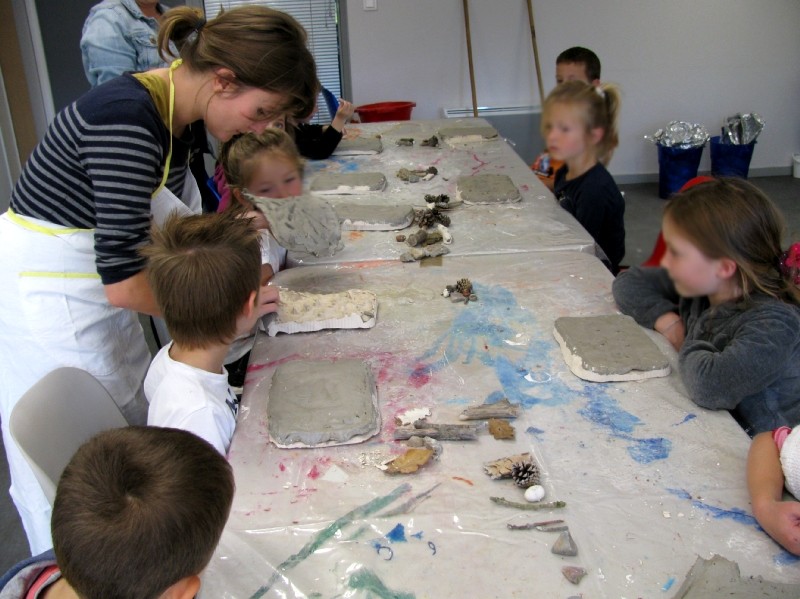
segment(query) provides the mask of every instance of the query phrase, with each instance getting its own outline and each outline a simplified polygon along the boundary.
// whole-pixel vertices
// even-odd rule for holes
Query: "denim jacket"
[[[145,17],[134,0],[104,0],[92,8],[84,24],[80,45],[85,73],[91,85],[96,86],[127,71],[142,71],[167,65],[159,55],[157,46],[158,22],[155,18]],[[158,10],[162,13],[168,8],[159,3]]]

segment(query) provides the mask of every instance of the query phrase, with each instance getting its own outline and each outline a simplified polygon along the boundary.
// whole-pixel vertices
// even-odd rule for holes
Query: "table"
[[[607,314],[616,311],[610,292],[611,275],[595,257],[574,250],[448,257],[439,266],[376,261],[309,266],[279,272],[274,283],[289,289],[329,293],[358,287],[376,292],[380,303],[374,329],[320,332],[258,339],[252,355],[240,415],[229,458],[235,472],[237,491],[230,519],[203,581],[206,597],[569,597],[670,597],[698,556],[720,554],[739,563],[743,576],[759,575],[776,582],[800,582],[797,561],[758,528],[750,512],[744,478],[749,439],[727,413],[702,410],[686,397],[678,375],[638,382],[594,384],[577,379],[566,367],[551,331],[558,316]],[[281,450],[267,442],[266,405],[271,375],[277,366],[289,360],[358,358],[368,363],[376,376],[383,424],[381,434],[362,444],[323,449]],[[445,442],[442,458],[411,475],[387,475],[375,466],[404,448],[393,440],[394,417],[410,408],[430,407],[433,422],[456,422],[462,408],[505,397],[524,407],[513,441],[497,441],[484,432],[473,442]],[[562,510],[525,512],[491,503],[490,495],[522,502],[522,493],[508,481],[491,480],[482,470],[486,461],[530,450],[544,471],[545,500],[567,501]],[[552,555],[553,533],[508,530],[507,524],[556,519],[565,519],[580,551],[575,558]],[[472,279],[479,301],[455,304],[440,295],[445,285],[465,276]],[[562,565],[584,566],[589,573],[576,588],[560,574]],[[651,334],[675,365],[675,355],[661,336]],[[419,503],[409,508],[404,502],[422,494]]]
[[[307,163],[305,176],[306,186],[320,173],[381,172],[387,177],[387,187],[384,191],[361,195],[325,197],[333,203],[396,204],[424,207],[424,194],[446,194],[455,201],[457,177],[472,174],[507,174],[521,191],[521,202],[499,205],[462,205],[448,212],[452,222],[450,229],[455,241],[449,248],[452,255],[499,254],[535,251],[572,250],[594,253],[594,241],[578,222],[555,202],[552,195],[503,139],[497,139],[451,147],[444,145],[438,148],[421,147],[419,143],[444,127],[489,125],[484,119],[441,119],[395,123],[371,123],[347,127],[349,132],[363,137],[381,135],[384,151],[377,155],[337,157]],[[413,227],[402,231],[359,231],[343,232],[344,249],[331,256],[318,257],[290,252],[287,258],[287,265],[335,263],[373,259],[394,260],[409,248],[407,244],[395,241],[398,233],[408,234],[417,229]],[[399,168],[416,169],[434,166],[440,171],[431,181],[407,183],[395,176]],[[416,141],[413,147],[399,147],[396,140],[410,137]]]

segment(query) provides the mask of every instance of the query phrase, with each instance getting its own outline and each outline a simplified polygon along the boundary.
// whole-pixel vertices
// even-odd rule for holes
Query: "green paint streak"
[[[358,519],[368,517],[384,508],[411,489],[410,484],[406,483],[399,486],[388,494],[382,497],[378,497],[363,505],[355,508],[338,519],[330,525],[322,530],[297,553],[291,556],[280,565],[265,585],[261,587],[252,595],[250,599],[259,599],[265,595],[276,581],[283,576],[283,572],[293,568],[313,553],[337,533],[340,529]]]
[[[414,593],[407,593],[391,591],[385,585],[372,571],[365,568],[359,570],[351,576],[348,583],[350,587],[354,589],[365,590],[381,599],[415,599]]]

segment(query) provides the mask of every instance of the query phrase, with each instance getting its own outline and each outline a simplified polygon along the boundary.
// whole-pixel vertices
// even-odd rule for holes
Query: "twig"
[[[548,521],[529,523],[519,525],[511,524],[507,524],[508,529],[513,530],[526,530],[535,529],[540,530],[543,528],[560,524],[564,522],[563,520],[552,520]]]
[[[501,497],[490,497],[490,500],[495,503],[503,506],[526,510],[536,510],[549,509],[562,508],[566,507],[566,502],[562,501],[557,501],[545,503],[522,503],[510,501]]]

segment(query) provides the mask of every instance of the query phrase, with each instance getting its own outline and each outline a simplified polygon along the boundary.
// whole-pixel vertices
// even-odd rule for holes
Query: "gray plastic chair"
[[[96,434],[105,430],[127,426],[127,421],[105,388],[88,372],[74,367],[63,367],[50,372],[28,390],[14,407],[9,420],[10,433],[31,467],[49,502],[53,504],[56,488],[61,474],[69,461],[80,446]]]

